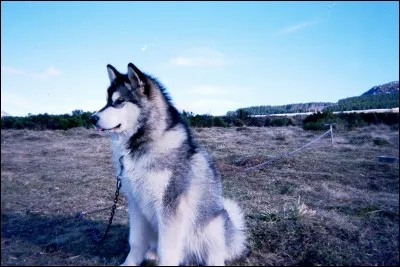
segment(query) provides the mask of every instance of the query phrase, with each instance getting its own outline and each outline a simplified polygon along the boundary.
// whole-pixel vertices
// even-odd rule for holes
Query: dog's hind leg
[[[121,266],[136,266],[140,265],[143,261],[149,245],[149,240],[151,232],[147,221],[138,209],[135,203],[131,201],[129,203],[129,218],[130,230],[129,237],[130,251],[125,261]]]
[[[224,260],[225,256],[225,246],[224,223],[223,216],[219,215],[212,220],[210,222],[207,226],[204,232],[205,237],[204,243],[206,247],[206,252],[207,250],[206,257],[205,261],[207,266],[225,266]]]
[[[174,213],[165,209],[166,216],[164,216],[159,225],[158,246],[159,266],[177,266],[183,263],[185,257],[184,246],[184,241],[188,234],[189,228],[191,209],[187,202],[186,198],[182,197],[179,199],[180,203]]]
[[[183,251],[184,239],[186,231],[185,227],[181,221],[175,219],[164,226],[159,230],[158,254],[160,260],[159,263],[160,266],[177,266],[182,263],[183,257]]]

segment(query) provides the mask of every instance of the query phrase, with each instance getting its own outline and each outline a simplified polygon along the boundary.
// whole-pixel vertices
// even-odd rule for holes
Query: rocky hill
[[[385,84],[372,87],[372,88],[363,94],[361,95],[372,95],[385,94],[389,94],[399,92],[399,83],[398,81],[394,81]]]

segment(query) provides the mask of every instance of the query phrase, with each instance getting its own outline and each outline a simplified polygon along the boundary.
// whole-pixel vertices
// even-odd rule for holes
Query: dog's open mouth
[[[107,129],[99,128],[101,127],[96,127],[98,131],[102,132],[105,131],[114,131],[120,128],[121,124],[116,125],[118,126],[111,128]]]

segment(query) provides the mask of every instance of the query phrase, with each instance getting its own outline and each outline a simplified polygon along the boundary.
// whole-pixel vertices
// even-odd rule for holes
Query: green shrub
[[[196,116],[189,117],[189,120],[190,126],[195,127],[212,127],[213,125],[213,117],[210,115],[194,115]]]
[[[323,130],[327,129],[327,125],[326,127],[325,124],[321,122],[308,122],[303,125],[303,128],[306,130]]]
[[[318,111],[317,113],[314,113],[306,117],[303,121],[304,124],[309,122],[313,122],[322,121],[329,122],[330,120],[334,120],[334,116],[335,117],[333,113],[329,111],[325,111],[321,113],[321,112]]]
[[[234,118],[233,122],[234,126],[240,127],[244,126],[244,125],[243,121],[238,118]]]
[[[377,138],[373,139],[373,141],[374,145],[381,146],[391,145],[390,144],[387,140],[386,140],[382,138]]]
[[[314,113],[306,117],[303,121],[303,129],[308,130],[324,130],[328,128],[325,124],[339,123],[338,122],[338,117],[333,114],[332,112],[328,111],[323,111],[325,112],[320,112]]]
[[[291,119],[287,118],[276,118],[278,119],[273,119],[271,122],[271,126],[279,127],[293,125],[293,123]]]
[[[22,119],[18,118],[15,120],[14,121],[12,125],[12,128],[17,129],[22,129],[24,128],[24,124]]]
[[[263,127],[265,122],[265,119],[261,117],[249,117],[247,120],[247,125],[250,126]]]
[[[214,117],[213,121],[213,125],[216,127],[226,127],[227,125],[223,119],[219,117]]]
[[[272,126],[272,120],[268,117],[266,117],[264,121],[264,126],[267,127]]]
[[[248,111],[244,109],[240,109],[238,110],[237,111],[237,117],[243,121],[245,121],[249,116],[250,115]]]

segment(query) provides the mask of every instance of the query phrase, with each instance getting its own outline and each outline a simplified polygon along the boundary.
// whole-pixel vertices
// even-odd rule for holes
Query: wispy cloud
[[[156,44],[152,43],[147,43],[149,44],[144,44],[141,49],[141,51],[145,52],[147,50],[151,47],[152,47]]]
[[[226,64],[226,63],[223,59],[217,58],[197,57],[178,57],[171,60],[172,64],[177,66],[198,67],[205,67],[218,66],[222,66]]]
[[[24,70],[15,68],[8,66],[1,66],[1,72],[3,72],[7,74],[13,75],[17,75],[24,74],[25,72]]]
[[[298,23],[284,28],[279,30],[278,33],[282,35],[285,34],[293,33],[306,28],[316,23],[317,23],[318,20],[314,19],[316,20],[312,20]]]
[[[11,75],[23,75],[32,77],[40,79],[46,79],[51,77],[60,75],[60,71],[57,67],[53,66],[48,67],[47,69],[41,72],[28,72],[22,69],[20,69],[8,66],[1,66],[1,72]]]
[[[200,86],[196,86],[189,90],[185,92],[187,94],[193,96],[216,96],[231,95],[235,92],[234,91],[235,88],[230,88],[226,86],[210,85],[198,85]]]
[[[40,79],[46,79],[51,77],[60,75],[60,73],[61,73],[59,69],[53,66],[49,66],[45,71],[38,73],[32,73],[32,76],[36,77]]]
[[[193,67],[218,67],[223,66],[229,64],[229,61],[224,54],[220,52],[213,49],[207,48],[195,48],[185,52],[181,55],[174,58],[170,61],[172,65],[176,66]]]

